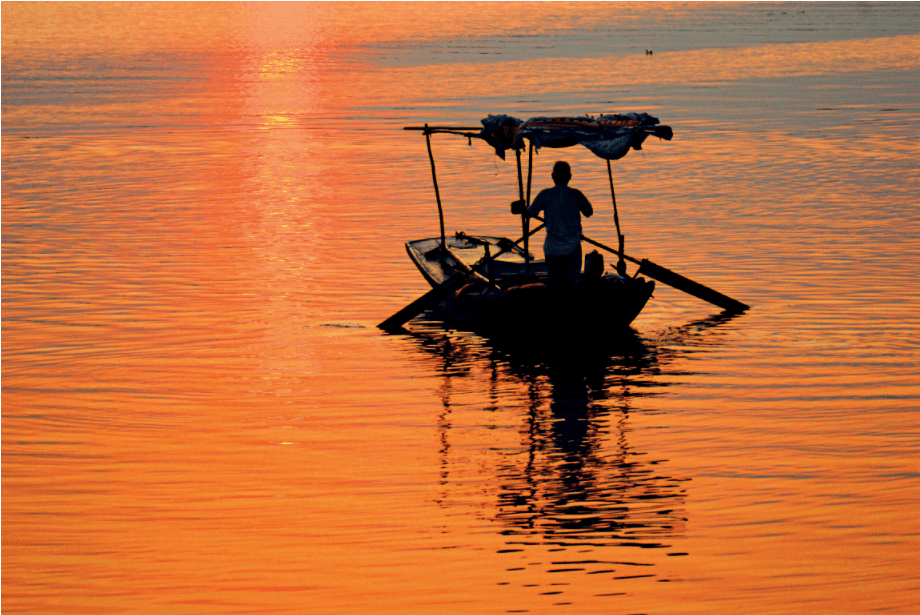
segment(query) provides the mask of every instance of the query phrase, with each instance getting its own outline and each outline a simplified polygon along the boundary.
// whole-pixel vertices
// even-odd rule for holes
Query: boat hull
[[[537,260],[526,262],[522,251],[506,253],[493,260],[485,258],[487,246],[490,254],[500,254],[502,245],[508,246],[508,240],[495,237],[448,237],[448,253],[439,249],[440,238],[433,238],[407,242],[406,248],[410,258],[432,287],[439,287],[460,269],[471,268],[482,275],[469,275],[456,289],[446,293],[430,314],[452,326],[482,330],[514,331],[533,328],[580,334],[624,329],[637,317],[651,296],[655,286],[654,281],[611,274],[600,274],[563,288],[553,288],[548,285],[545,262]]]

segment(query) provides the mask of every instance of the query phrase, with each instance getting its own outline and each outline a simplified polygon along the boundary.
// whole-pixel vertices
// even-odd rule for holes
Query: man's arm
[[[539,212],[543,209],[544,205],[541,198],[542,194],[542,190],[537,196],[531,203],[527,209],[527,213],[529,217],[533,217],[539,214]]]
[[[593,208],[589,200],[581,192],[582,202],[580,209],[582,214],[586,217],[591,217],[593,214]]]

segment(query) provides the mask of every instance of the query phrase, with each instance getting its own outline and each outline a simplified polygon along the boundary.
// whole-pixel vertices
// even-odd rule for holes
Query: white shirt
[[[549,256],[561,256],[571,254],[579,248],[582,234],[581,213],[590,218],[594,211],[589,201],[579,190],[560,185],[540,191],[526,212],[531,216],[538,215],[541,210],[545,211],[546,237],[544,244],[544,255]]]

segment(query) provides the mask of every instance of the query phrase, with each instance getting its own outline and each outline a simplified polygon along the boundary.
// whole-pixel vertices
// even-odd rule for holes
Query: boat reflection
[[[492,502],[480,506],[486,516],[499,523],[506,545],[502,552],[523,551],[537,546],[553,552],[574,548],[582,553],[606,547],[669,548],[668,540],[683,535],[685,526],[685,485],[689,478],[669,475],[666,462],[628,445],[629,417],[638,398],[658,395],[679,374],[687,353],[719,343],[713,330],[734,318],[724,314],[647,336],[631,332],[614,339],[547,344],[542,341],[496,339],[440,328],[437,323],[420,323],[411,334],[418,348],[437,361],[444,410],[439,420],[444,507],[457,504],[468,481],[470,451],[452,452],[451,440],[465,438],[470,429],[468,411],[475,410],[475,399],[482,400],[490,415],[497,409],[516,416],[517,443],[479,442],[478,446],[490,450],[486,484]],[[611,563],[653,566],[634,562],[611,562],[608,556],[552,563],[591,573],[608,572]],[[479,393],[465,381],[478,374],[487,390]],[[464,423],[461,433],[451,434],[457,423]],[[652,411],[646,401],[642,411]]]

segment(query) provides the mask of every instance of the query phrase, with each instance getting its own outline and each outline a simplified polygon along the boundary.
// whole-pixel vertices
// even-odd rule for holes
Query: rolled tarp
[[[581,144],[602,159],[616,160],[626,155],[630,149],[640,150],[645,139],[650,135],[670,141],[674,133],[669,126],[660,126],[658,119],[645,113],[625,113],[621,114],[602,114],[598,116],[535,117],[525,121],[506,115],[490,115],[481,121],[483,128],[478,136],[491,145],[503,160],[508,149],[522,149],[525,145],[525,139],[530,141],[537,150],[543,147],[562,148]]]

